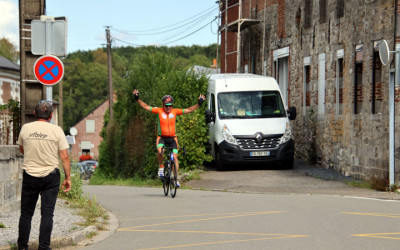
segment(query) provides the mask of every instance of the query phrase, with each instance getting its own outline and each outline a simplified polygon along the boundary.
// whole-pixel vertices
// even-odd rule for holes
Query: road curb
[[[51,248],[56,249],[60,249],[73,246],[84,246],[92,244],[103,240],[113,234],[117,229],[119,225],[119,221],[114,214],[107,210],[108,219],[105,225],[104,224],[105,230],[100,230],[95,226],[91,225],[79,231],[71,233],[71,235],[53,238],[51,240]],[[29,249],[37,249],[39,244],[38,240],[34,240],[29,242]],[[0,250],[9,250],[14,249],[10,246],[0,246]],[[92,237],[89,235],[96,233],[96,235]]]

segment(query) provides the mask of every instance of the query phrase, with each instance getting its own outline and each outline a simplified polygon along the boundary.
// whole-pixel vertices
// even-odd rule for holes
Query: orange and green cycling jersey
[[[164,137],[175,137],[176,135],[176,117],[179,115],[185,114],[183,109],[172,109],[170,113],[166,113],[163,108],[154,107],[150,107],[150,111],[155,114],[158,114],[158,135]]]

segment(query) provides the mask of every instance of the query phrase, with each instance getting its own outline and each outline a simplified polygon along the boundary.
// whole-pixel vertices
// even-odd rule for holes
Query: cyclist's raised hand
[[[201,93],[198,99],[198,105],[201,106],[205,99],[205,96],[202,94]]]
[[[133,91],[133,95],[136,101],[139,100],[139,93],[138,89],[136,89]]]

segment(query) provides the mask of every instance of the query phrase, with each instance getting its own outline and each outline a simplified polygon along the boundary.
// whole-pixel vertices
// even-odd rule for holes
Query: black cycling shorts
[[[173,152],[176,153],[178,153],[177,148],[178,148],[178,144],[177,137],[164,137],[158,136],[157,139],[157,144],[156,142],[157,148],[165,146],[168,147],[174,148]]]

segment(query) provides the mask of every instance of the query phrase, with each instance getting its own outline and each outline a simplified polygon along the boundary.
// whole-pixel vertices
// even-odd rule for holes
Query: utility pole
[[[110,122],[113,118],[113,94],[112,77],[112,73],[111,54],[111,40],[109,27],[111,26],[106,26],[106,32],[107,46],[107,50],[108,68],[108,77],[109,95],[109,116]]]
[[[20,44],[20,83],[21,88],[20,92],[21,112],[21,126],[32,121],[36,120],[33,113],[35,106],[39,100],[46,99],[46,87],[44,86],[35,79],[33,70],[34,62],[40,57],[31,53],[31,23],[32,19],[37,20],[45,13],[45,0],[34,0],[30,1],[26,0],[19,0],[19,22]]]

